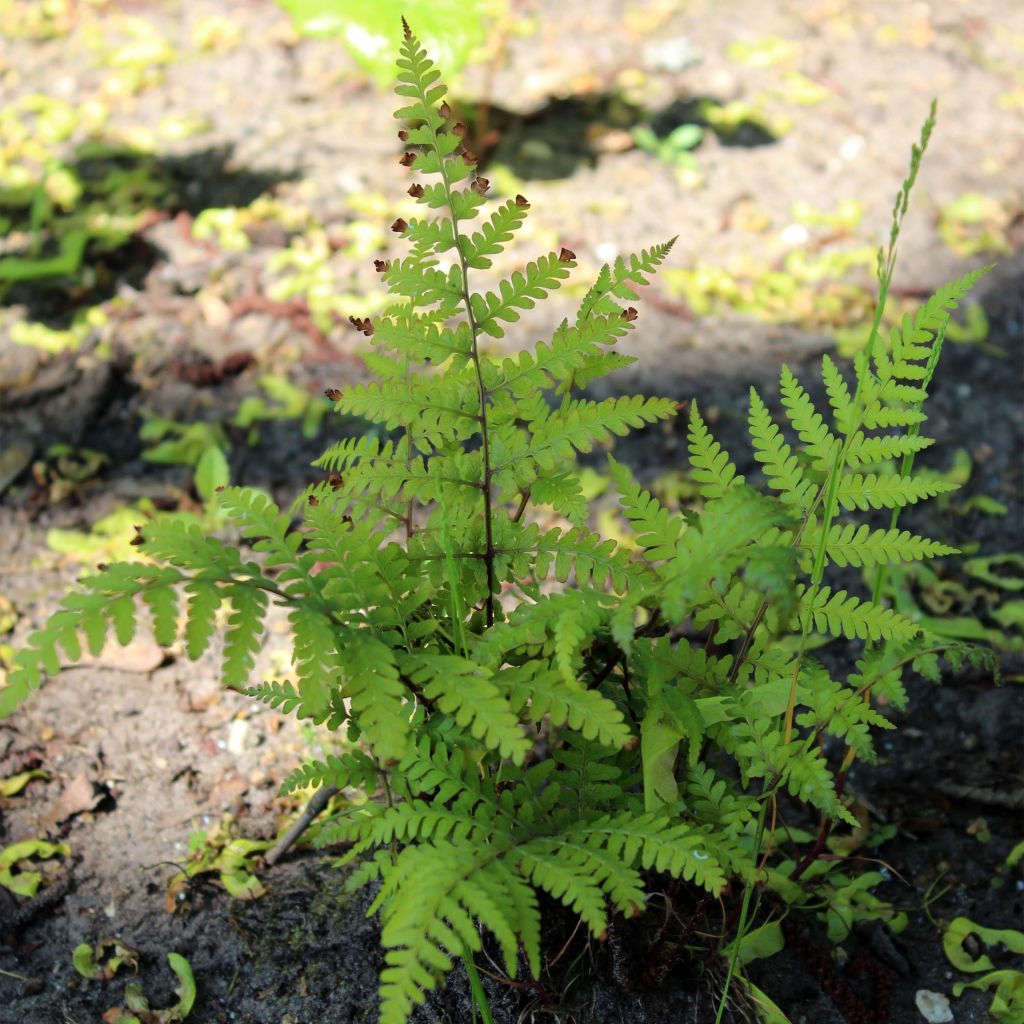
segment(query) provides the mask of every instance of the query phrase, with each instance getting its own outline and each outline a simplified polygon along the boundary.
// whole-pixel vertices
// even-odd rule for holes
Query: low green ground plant
[[[935,116],[928,117],[893,211],[893,229],[879,256],[880,297],[867,344],[848,371],[824,356],[821,369],[828,405],[820,409],[788,367],[781,370],[781,416],[751,389],[748,433],[763,480],[744,479],[693,403],[688,414],[689,457],[699,494],[682,512],[671,512],[614,460],[610,472],[634,540],[626,546],[591,530],[574,456],[679,413],[674,399],[638,396],[588,399],[585,386],[634,361],[617,347],[636,327],[638,290],[670,254],[670,240],[602,267],[574,315],[535,347],[493,355],[483,347],[565,282],[577,261],[567,248],[545,254],[488,290],[473,287],[528,217],[530,204],[521,194],[491,207],[433,64],[406,27],[399,65],[401,164],[423,176],[409,187],[424,216],[393,224],[409,255],[375,261],[393,300],[380,316],[352,320],[373,345],[365,359],[376,380],[327,393],[339,412],[372,420],[382,432],[337,442],[316,463],[327,475],[284,511],[260,491],[231,486],[219,492],[219,508],[250,548],[224,543],[185,519],[157,519],[138,530],[139,560],[112,564],[83,580],[15,658],[0,704],[7,715],[84,645],[97,652],[110,632],[127,644],[145,605],[160,644],[183,640],[189,658],[206,653],[226,605],[222,671],[225,684],[335,732],[348,742],[339,753],[303,764],[282,786],[285,794],[312,786],[356,787],[377,798],[350,805],[319,831],[322,843],[346,843],[351,885],[374,884],[386,961],[380,981],[380,1021],[401,1024],[460,961],[486,1014],[476,959],[486,944],[509,978],[543,976],[560,945],[542,925],[542,898],[560,903],[594,942],[607,938],[612,917],[643,915],[654,877],[672,876],[693,895],[691,920],[653,934],[644,959],[719,964],[724,992],[758,951],[776,949],[781,933],[756,910],[767,892],[804,907],[822,878],[846,900],[827,922],[840,939],[854,914],[887,915],[866,881],[823,871],[834,825],[860,826],[841,795],[853,759],[874,759],[873,730],[893,728],[878,702],[905,708],[904,669],[939,678],[939,659],[981,658],[975,649],[941,638],[882,602],[887,567],[954,553],[951,547],[900,528],[902,509],[952,489],[948,482],[914,471],[914,457],[931,443],[920,431],[950,312],[985,271],[955,279],[890,330],[880,328],[901,225]],[[252,679],[271,602],[286,606],[292,630],[294,678]],[[776,841],[777,823],[797,806],[811,826],[796,849]],[[858,594],[835,585],[832,570],[866,569],[871,584]],[[701,940],[703,915],[720,900],[726,912],[722,937]],[[848,661],[813,656],[828,638],[853,648]]]

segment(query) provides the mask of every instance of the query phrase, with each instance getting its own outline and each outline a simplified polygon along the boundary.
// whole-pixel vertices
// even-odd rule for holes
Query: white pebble
[[[917,991],[915,995],[915,1003],[920,1013],[929,1024],[948,1024],[955,1020],[947,997],[940,993],[923,989]]]
[[[782,242],[788,245],[798,246],[805,244],[809,238],[809,234],[807,230],[804,226],[797,224],[791,224],[781,231],[780,237]]]

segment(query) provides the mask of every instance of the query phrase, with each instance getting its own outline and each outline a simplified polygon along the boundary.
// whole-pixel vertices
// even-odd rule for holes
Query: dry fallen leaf
[[[47,834],[51,834],[62,824],[74,816],[94,809],[106,795],[104,791],[95,786],[83,772],[76,776],[64,789],[59,797],[52,805],[41,823],[42,828]]]

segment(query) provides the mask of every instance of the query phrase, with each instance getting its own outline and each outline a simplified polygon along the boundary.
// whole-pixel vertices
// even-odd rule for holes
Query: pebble
[[[923,989],[917,991],[915,995],[915,1003],[923,1018],[931,1024],[948,1024],[955,1020],[947,997],[943,994]]]
[[[679,73],[702,62],[702,55],[696,46],[686,37],[677,36],[649,41],[643,48],[643,63],[648,70]]]
[[[779,237],[784,244],[795,246],[800,246],[806,244],[809,239],[809,234],[807,230],[804,226],[796,224],[792,224],[783,229]]]

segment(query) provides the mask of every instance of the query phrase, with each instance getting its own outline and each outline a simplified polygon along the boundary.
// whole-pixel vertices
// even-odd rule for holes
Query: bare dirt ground
[[[579,254],[581,284],[609,257],[679,235],[666,271],[645,293],[633,367],[613,387],[697,399],[738,456],[749,384],[770,395],[782,360],[808,373],[846,320],[819,301],[834,293],[860,315],[872,267],[862,262],[843,280],[794,276],[786,256],[797,246],[812,258],[878,244],[930,98],[939,97],[940,117],[902,240],[895,300],[905,303],[981,263],[1000,263],[978,294],[990,327],[984,344],[948,344],[932,404],[930,466],[947,471],[962,448],[973,464],[963,496],[916,523],[933,536],[989,554],[1021,551],[1024,341],[1024,9],[1004,1],[880,3],[839,0],[689,3],[538,2],[515,4],[520,23],[534,28],[465,73],[457,96],[492,103],[494,189],[525,192],[532,203],[530,225],[500,270],[558,244]],[[143,410],[183,422],[225,420],[274,372],[313,394],[360,377],[359,338],[344,322],[377,289],[371,256],[385,253],[406,186],[389,97],[374,89],[336,43],[296,40],[280,10],[264,0],[221,4],[171,0],[82,6],[55,39],[27,38],[0,20],[0,106],[43,92],[74,105],[84,120],[91,100],[106,104],[105,132],[142,149],[131,166],[162,182],[129,246],[100,261],[94,279],[79,288],[17,286],[0,310],[0,591],[16,612],[10,642],[22,642],[89,560],[56,554],[46,542],[50,529],[85,529],[130,500],[196,507],[189,470],[145,462],[138,434]],[[121,1001],[124,981],[84,981],[70,965],[74,946],[114,936],[140,952],[140,979],[154,1007],[174,1002],[166,952],[186,955],[198,981],[197,1024],[329,1024],[375,1020],[379,952],[365,897],[343,897],[331,855],[301,853],[259,876],[267,893],[254,901],[231,900],[211,873],[166,898],[193,833],[225,821],[241,836],[270,840],[299,806],[275,796],[280,779],[324,740],[217,684],[216,657],[196,664],[141,644],[61,675],[0,727],[0,779],[34,767],[43,773],[17,795],[0,798],[0,848],[28,838],[67,842],[72,855],[48,869],[49,899],[27,904],[0,891],[0,1024],[92,1022]],[[861,928],[835,952],[811,914],[788,920],[787,949],[749,972],[796,1024],[917,1023],[916,991],[949,992],[956,975],[941,949],[941,925],[962,914],[991,927],[1022,928],[1024,877],[1002,867],[1022,831],[1020,650],[1006,654],[1007,685],[971,675],[912,687],[912,710],[883,742],[880,765],[856,769],[849,790],[876,829],[894,826],[884,844],[862,854],[885,862],[893,877],[878,893],[910,915],[901,936]],[[713,1020],[715,975],[673,977],[659,993],[634,993],[614,984],[607,949],[577,950],[596,970],[566,992],[569,975],[543,979],[550,998],[489,985],[497,1019],[629,1024]],[[739,145],[709,133],[688,172],[632,146],[628,132],[641,108],[669,120],[694,96],[747,103],[791,123],[779,139]],[[343,425],[329,418],[319,437],[303,439],[293,421],[266,424],[254,446],[230,427],[232,479],[267,487],[285,501],[308,480],[308,463]],[[726,267],[740,294],[774,271],[793,276],[790,310],[766,320],[720,305],[707,313],[689,270]],[[53,355],[14,342],[12,328],[26,318],[65,328],[74,310],[98,302],[106,315],[74,351]],[[629,439],[617,451],[651,481],[683,466],[682,425]],[[31,467],[57,442],[104,452],[109,461],[96,477],[61,491]],[[196,235],[204,209],[246,206],[266,193],[280,205],[243,223],[247,248]],[[163,58],[145,57],[142,83],[126,83],[116,47],[140,38],[169,44]],[[417,1018],[460,1022],[472,1019],[459,976]],[[323,253],[295,294],[283,295],[280,256],[289,247]],[[859,224],[804,224],[793,210],[800,201],[826,213],[855,198],[864,205]],[[729,46],[773,37],[790,47],[780,63],[743,63]],[[534,316],[515,341],[541,338],[573,305],[571,293]],[[984,1022],[990,997],[971,991],[953,1002],[956,1022]],[[950,218],[950,203],[970,192],[986,198],[981,226]],[[212,14],[234,27],[223,44],[200,46],[198,30]],[[1006,515],[963,509],[978,494],[1004,503]],[[975,251],[950,246],[950,234],[975,238],[991,234]],[[259,669],[274,672],[282,652],[270,641]],[[987,614],[986,595],[975,596],[970,612]],[[66,140],[70,160],[86,129]],[[181,138],[169,118],[191,119]]]

